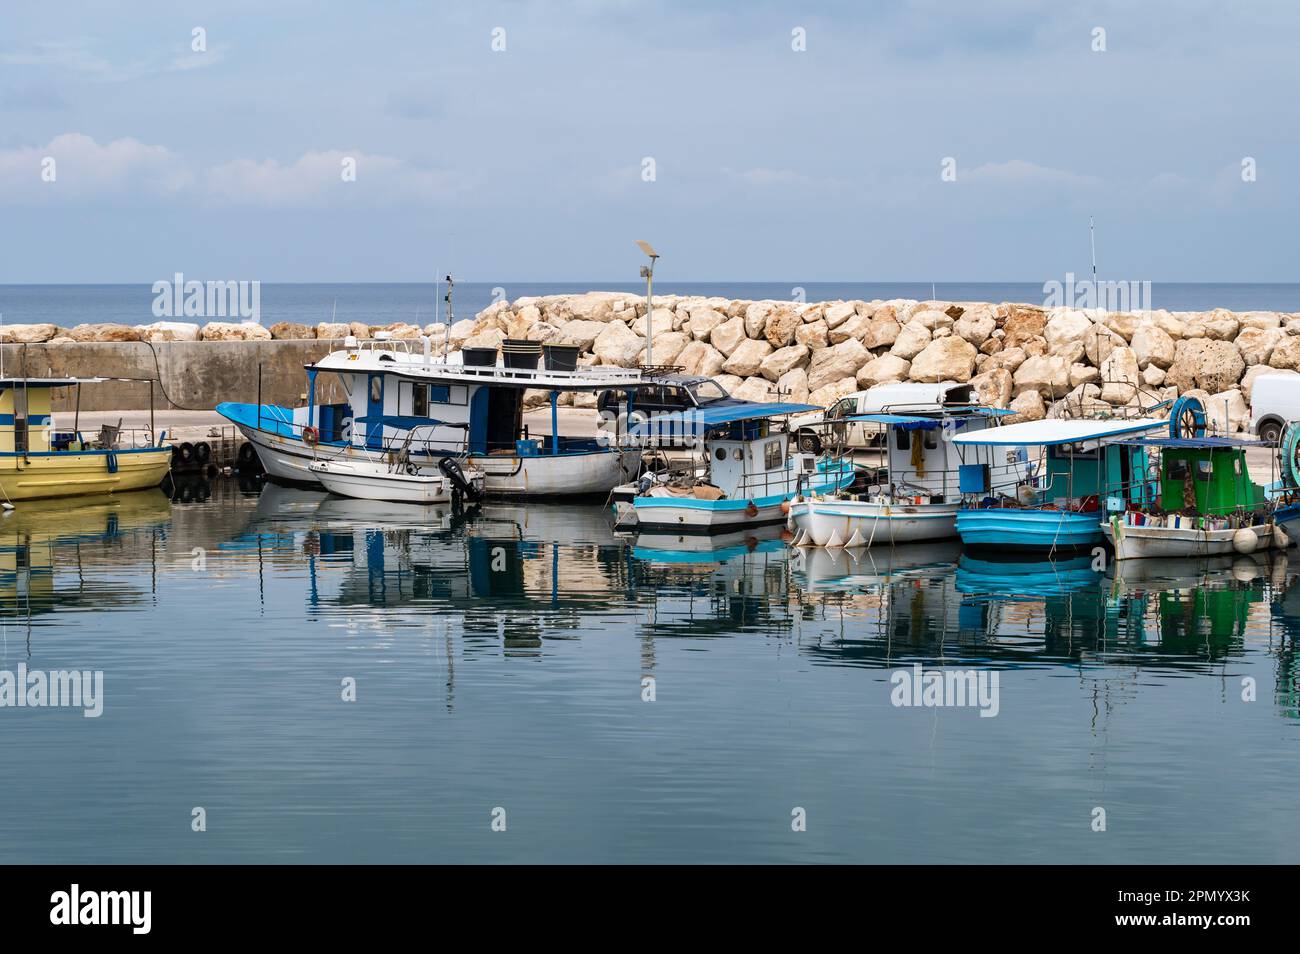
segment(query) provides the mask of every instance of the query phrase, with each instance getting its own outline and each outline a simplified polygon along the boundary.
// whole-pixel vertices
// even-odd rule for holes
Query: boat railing
[[[833,481],[837,484],[845,479],[855,475],[855,468],[850,458],[843,457],[826,460],[815,465],[813,470],[798,470],[798,459],[792,459],[789,467],[783,469],[744,474],[730,495],[734,498],[764,497],[794,492],[799,487],[807,487],[812,480],[818,479],[822,482]]]
[[[151,427],[122,426],[120,421],[118,425],[102,424],[97,432],[90,432],[83,428],[75,430],[62,431],[52,427],[50,434],[50,447],[56,450],[111,450],[134,449],[159,446],[154,431]]]

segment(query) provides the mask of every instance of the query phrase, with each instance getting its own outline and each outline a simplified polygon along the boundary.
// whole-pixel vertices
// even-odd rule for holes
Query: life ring
[[[745,509],[746,515],[752,518],[758,516],[758,508],[753,501],[749,501]]]
[[[319,443],[319,431],[314,427],[309,425],[304,427],[302,433],[302,440],[307,446],[314,447]]]
[[[1207,419],[1204,407],[1201,401],[1193,396],[1184,396],[1177,399],[1171,409],[1169,416],[1169,437],[1176,439],[1195,439],[1205,436]]]

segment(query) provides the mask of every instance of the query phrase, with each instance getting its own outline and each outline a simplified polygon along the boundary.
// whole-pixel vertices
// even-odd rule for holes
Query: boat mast
[[[453,321],[453,316],[452,293],[454,282],[452,277],[449,273],[445,278],[447,289],[444,298],[447,308],[445,323],[446,324],[444,336],[444,361],[449,353],[450,343],[450,328]]]
[[[1097,269],[1096,265],[1095,242],[1095,234],[1093,217],[1091,215],[1089,220],[1090,236],[1090,241],[1092,265],[1092,279],[1094,300],[1098,300]]]

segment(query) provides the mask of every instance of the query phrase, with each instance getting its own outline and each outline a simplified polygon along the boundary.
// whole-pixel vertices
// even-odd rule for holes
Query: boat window
[[[416,384],[413,388],[413,393],[412,414],[417,417],[428,417],[429,390],[428,385],[422,384]]]
[[[923,431],[924,437],[924,445],[926,449],[935,449],[938,445],[938,429],[928,429]]]
[[[715,450],[715,456],[718,461],[725,461],[727,457],[727,452],[725,448],[720,447]]]
[[[1166,468],[1166,475],[1168,479],[1175,480],[1185,480],[1189,474],[1188,462],[1184,459],[1175,459],[1168,462]]]
[[[1059,460],[1093,460],[1098,458],[1096,445],[1085,450],[1081,443],[1068,444],[1054,445],[1049,446],[1049,458]]]
[[[1213,472],[1213,464],[1211,460],[1199,460],[1195,462],[1196,464],[1196,474],[1197,478],[1204,481],[1209,480]]]
[[[781,453],[781,441],[769,441],[764,445],[765,457],[765,470],[771,471],[780,468],[783,462],[783,456]]]
[[[906,451],[910,450],[911,442],[909,432],[900,427],[895,429],[895,438],[897,451]]]

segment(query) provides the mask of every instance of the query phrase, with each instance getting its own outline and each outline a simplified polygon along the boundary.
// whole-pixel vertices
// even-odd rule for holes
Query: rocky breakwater
[[[1174,312],[1163,310],[1124,312],[1039,307],[1032,304],[903,300],[841,301],[805,303],[656,295],[650,321],[653,363],[679,365],[688,373],[713,377],[738,397],[754,400],[780,399],[829,406],[847,394],[879,384],[898,382],[970,382],[983,403],[1015,411],[1013,421],[1112,412],[1124,407],[1148,406],[1186,393],[1201,396],[1220,431],[1242,430],[1248,423],[1251,385],[1261,373],[1300,373],[1300,314],[1273,312]],[[593,292],[502,301],[437,333],[448,337],[452,347],[497,346],[508,337],[580,346],[582,363],[634,367],[645,359],[645,301],[625,293]]]
[[[1251,387],[1260,373],[1300,373],[1300,315],[1280,312],[1174,312],[1163,310],[1124,312],[1039,307],[1032,304],[901,300],[799,302],[656,295],[650,317],[653,363],[681,366],[686,373],[713,377],[737,397],[755,400],[779,399],[829,406],[851,392],[892,381],[971,382],[982,402],[1015,411],[1014,421],[1110,412],[1191,394],[1202,397],[1219,431],[1241,430],[1248,424]],[[645,299],[625,293],[594,292],[503,300],[453,325],[279,324],[157,322],[140,326],[87,324],[64,330],[51,325],[0,325],[0,341],[61,343],[141,341],[322,340],[372,337],[382,331],[397,339],[433,338],[436,347],[499,346],[506,337],[579,346],[581,364],[634,367],[645,362]],[[591,407],[591,395],[564,395],[563,402]],[[528,394],[530,406],[546,402],[541,392]]]

